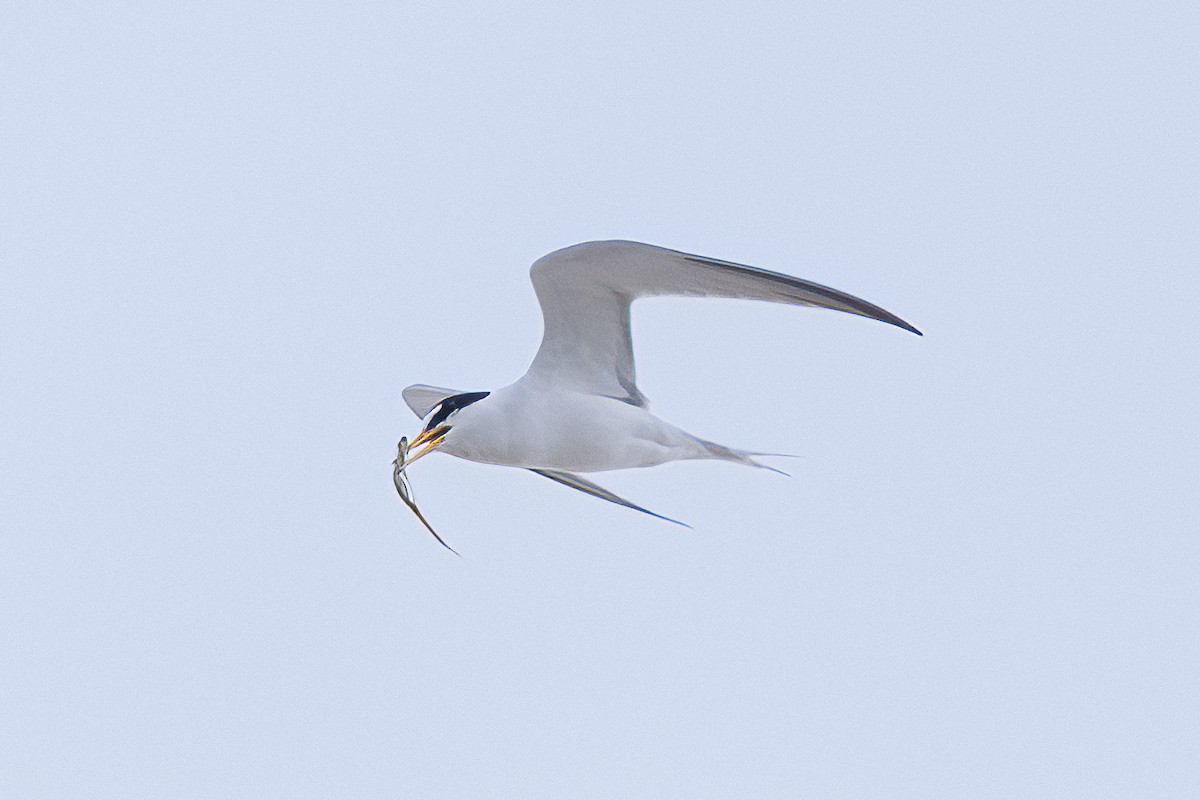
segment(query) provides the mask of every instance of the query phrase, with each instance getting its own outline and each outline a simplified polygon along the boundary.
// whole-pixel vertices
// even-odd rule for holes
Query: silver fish
[[[393,478],[395,487],[401,499],[413,512],[419,520],[441,545],[456,555],[461,556],[456,550],[448,545],[430,525],[416,505],[411,486],[406,473],[408,450],[408,442],[407,437],[402,437],[397,446],[398,454],[393,463],[394,467]]]

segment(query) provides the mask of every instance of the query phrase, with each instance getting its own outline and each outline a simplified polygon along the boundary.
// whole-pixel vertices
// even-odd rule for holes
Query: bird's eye
[[[445,402],[438,404],[433,414],[430,417],[425,429],[432,430],[447,420],[457,409]]]

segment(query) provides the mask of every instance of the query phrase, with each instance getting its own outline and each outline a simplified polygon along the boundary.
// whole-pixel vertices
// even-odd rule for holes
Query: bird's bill
[[[432,430],[424,430],[409,444],[407,457],[403,465],[406,467],[422,457],[435,450],[440,446],[450,429],[446,426],[440,426]]]

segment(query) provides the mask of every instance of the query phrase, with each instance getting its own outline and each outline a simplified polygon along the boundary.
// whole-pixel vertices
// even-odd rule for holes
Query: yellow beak
[[[409,456],[406,460],[404,466],[406,467],[422,457],[435,450],[441,444],[449,430],[449,426],[440,426],[432,430],[423,431],[409,444]]]

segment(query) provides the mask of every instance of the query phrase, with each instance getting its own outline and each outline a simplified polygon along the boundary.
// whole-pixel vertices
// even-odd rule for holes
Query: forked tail
[[[750,451],[728,447],[714,442],[695,437],[696,442],[706,450],[707,454],[698,456],[700,458],[711,458],[728,461],[756,468],[763,469],[779,474],[790,477],[788,473],[769,465],[756,460],[755,456],[781,457],[788,458],[799,458],[800,456],[788,454]]]

